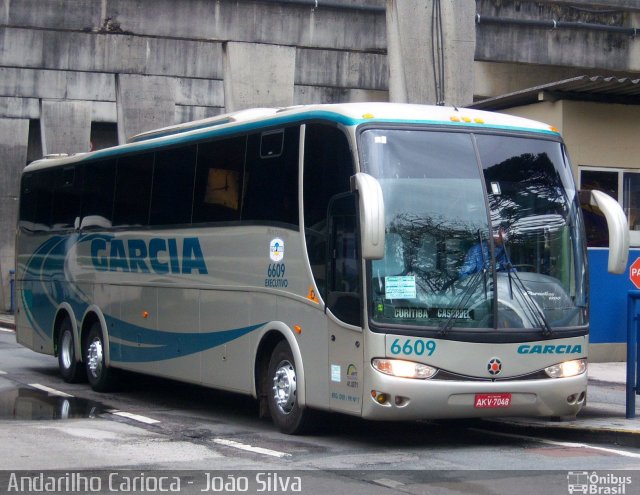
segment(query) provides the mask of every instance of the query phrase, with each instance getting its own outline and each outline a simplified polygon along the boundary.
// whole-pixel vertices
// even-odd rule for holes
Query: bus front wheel
[[[287,342],[283,340],[277,344],[272,353],[268,368],[268,388],[267,392],[269,412],[274,423],[283,433],[292,434],[298,434],[308,431],[310,413],[308,409],[300,407],[298,400],[298,390],[297,373],[292,352]]]
[[[85,369],[82,364],[76,359],[75,346],[75,340],[72,326],[69,318],[65,317],[60,325],[58,340],[58,361],[60,374],[64,380],[69,383],[76,383],[82,381],[85,377]]]
[[[111,390],[115,382],[114,371],[106,365],[106,361],[104,340],[100,324],[94,321],[88,332],[84,347],[84,359],[87,378],[93,390],[100,392],[105,392]]]

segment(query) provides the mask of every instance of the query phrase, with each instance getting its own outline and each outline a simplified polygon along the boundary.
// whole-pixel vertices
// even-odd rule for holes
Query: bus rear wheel
[[[86,337],[84,347],[84,357],[87,379],[93,390],[100,392],[105,392],[111,390],[115,383],[115,371],[106,365],[105,345],[100,323],[95,321],[90,328]]]
[[[300,434],[309,431],[311,411],[300,406],[298,400],[298,390],[297,373],[292,352],[287,342],[283,340],[277,344],[272,353],[268,368],[267,398],[269,410],[272,420],[281,432],[289,434]]]
[[[86,377],[85,370],[81,362],[76,359],[75,346],[75,338],[71,322],[67,316],[61,323],[58,338],[58,361],[60,373],[65,382],[72,383],[76,383],[82,381]]]

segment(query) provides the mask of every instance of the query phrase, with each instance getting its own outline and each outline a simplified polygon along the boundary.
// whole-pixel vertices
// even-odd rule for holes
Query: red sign
[[[629,273],[629,277],[631,281],[637,289],[640,289],[640,258],[637,258],[630,267]]]

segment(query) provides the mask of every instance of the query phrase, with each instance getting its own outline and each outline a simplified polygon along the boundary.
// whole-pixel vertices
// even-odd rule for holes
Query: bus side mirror
[[[365,173],[358,173],[351,177],[351,191],[358,191],[359,202],[360,230],[360,234],[362,257],[367,260],[380,259],[384,257],[385,235],[385,221],[384,204],[381,186],[379,182],[373,177]]]
[[[628,259],[629,245],[629,229],[627,219],[619,203],[611,197],[605,193],[597,190],[581,191],[581,199],[590,205],[598,207],[605,217],[607,222],[609,238],[609,247],[608,270],[610,273],[621,274],[625,272]]]

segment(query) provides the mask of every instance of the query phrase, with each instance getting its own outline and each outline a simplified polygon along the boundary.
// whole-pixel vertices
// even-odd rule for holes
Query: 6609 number
[[[436,342],[432,340],[416,339],[405,339],[397,338],[391,343],[390,352],[394,355],[400,355],[400,354],[409,356],[413,355],[418,356],[424,356],[422,355],[432,356],[436,349]]]

